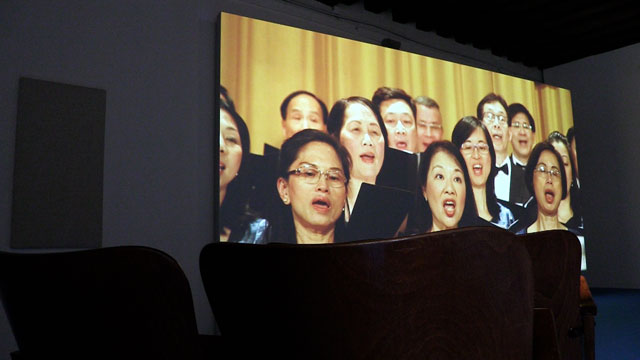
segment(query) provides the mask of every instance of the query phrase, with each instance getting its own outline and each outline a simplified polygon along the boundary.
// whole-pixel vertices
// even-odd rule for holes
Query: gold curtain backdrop
[[[451,132],[457,121],[464,116],[475,115],[478,102],[488,93],[494,92],[504,97],[507,103],[522,103],[530,112],[536,124],[535,141],[540,141],[552,131],[557,130],[564,134],[573,124],[570,92],[564,89],[437,59],[263,21],[222,13],[221,18],[220,63],[220,84],[226,87],[236,106],[238,112],[245,120],[250,130],[252,152],[262,154],[264,142],[279,147],[283,140],[280,111],[281,102],[290,93],[297,90],[306,90],[315,94],[325,102],[329,111],[337,99],[355,95],[370,98],[378,87],[385,86],[401,88],[413,97],[425,94],[439,103],[443,120],[445,139],[450,139]]]

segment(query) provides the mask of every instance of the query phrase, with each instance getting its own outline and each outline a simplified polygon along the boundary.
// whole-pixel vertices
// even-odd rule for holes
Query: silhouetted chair
[[[553,315],[559,352],[562,359],[582,359],[581,336],[585,333],[585,340],[593,339],[593,326],[589,327],[589,323],[583,324],[583,317],[581,311],[581,286],[580,282],[581,246],[577,237],[569,231],[555,230],[516,236],[526,247],[531,258],[535,285],[535,308],[549,308]],[[590,351],[586,346],[585,355],[589,355]],[[585,303],[583,311],[588,311]],[[592,303],[594,308],[596,303]]]
[[[597,307],[593,298],[589,287],[585,277],[581,275],[580,278],[580,310],[584,335],[584,360],[595,360],[595,317],[597,314]]]
[[[144,247],[127,246],[80,251],[39,254],[21,254],[0,252],[0,294],[19,349],[13,356],[22,359],[195,359],[201,356],[192,297],[188,281],[177,262],[162,251]]]
[[[212,243],[204,247],[200,257],[200,267],[204,285],[223,338],[229,343],[228,353],[233,357],[248,354],[275,355],[281,358],[370,359],[530,359],[532,352],[533,281],[530,261],[525,248],[507,231],[491,228],[465,228],[405,238],[336,244],[312,245]]]
[[[534,319],[533,342],[533,360],[561,360],[560,352],[559,350],[557,332],[553,312],[548,308],[534,308]]]

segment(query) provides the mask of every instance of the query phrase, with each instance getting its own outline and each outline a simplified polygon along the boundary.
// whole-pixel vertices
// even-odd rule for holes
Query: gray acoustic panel
[[[19,85],[18,108],[16,130],[11,239],[11,248],[92,248],[102,246],[102,221],[104,138],[106,99],[106,90],[96,89],[26,78],[21,78]]]

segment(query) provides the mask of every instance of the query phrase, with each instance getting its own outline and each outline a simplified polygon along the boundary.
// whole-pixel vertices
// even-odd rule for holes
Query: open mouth
[[[483,167],[481,164],[475,164],[474,166],[473,164],[472,170],[474,175],[482,175]]]
[[[398,141],[397,143],[396,141],[396,148],[401,149],[407,149],[408,145],[407,142],[402,141]]]
[[[526,140],[520,140],[519,142],[520,146],[524,147],[528,146],[528,141]]]
[[[373,153],[369,152],[368,153],[362,154],[360,156],[361,160],[365,163],[373,163],[375,160],[375,156]]]
[[[220,174],[223,173],[226,168],[226,165],[222,162],[220,162],[219,165],[219,172]]]
[[[312,206],[316,211],[320,213],[324,213],[328,212],[331,207],[330,201],[327,198],[323,197],[317,197],[312,200]]]
[[[550,190],[546,190],[545,193],[545,201],[550,204],[552,204],[555,198],[555,194],[554,192]]]
[[[497,134],[492,134],[492,139],[495,141],[501,142],[503,137],[501,134],[499,134],[495,133]]]
[[[455,214],[456,204],[454,200],[445,200],[443,203],[443,207],[445,215],[449,217],[453,217]]]

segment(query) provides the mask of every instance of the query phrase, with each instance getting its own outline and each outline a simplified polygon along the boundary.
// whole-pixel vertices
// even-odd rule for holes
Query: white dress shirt
[[[510,187],[511,166],[511,162],[509,157],[507,156],[503,162],[496,167],[500,168],[506,164],[509,175],[505,174],[502,170],[498,170],[494,180],[495,188],[495,193],[497,198],[504,201],[509,201]]]

